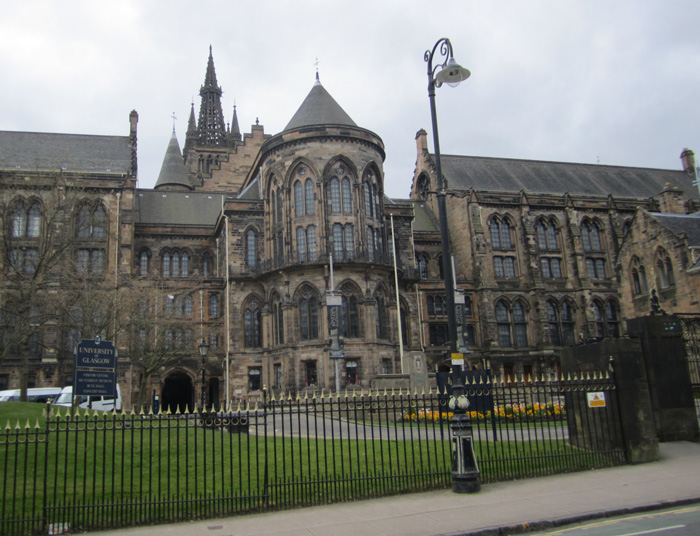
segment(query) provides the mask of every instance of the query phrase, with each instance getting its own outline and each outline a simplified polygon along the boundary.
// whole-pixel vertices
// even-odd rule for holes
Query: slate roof
[[[0,169],[22,169],[44,171],[55,171],[62,169],[71,172],[103,172],[127,174],[131,171],[132,154],[128,136],[106,136],[6,131],[0,131]]]
[[[214,226],[222,209],[222,194],[191,192],[184,192],[145,190],[137,190],[135,223],[140,224],[190,226]]]
[[[155,187],[157,189],[162,186],[169,185],[173,185],[184,186],[190,189],[194,189],[188,177],[177,138],[174,130],[169,142]]]
[[[430,209],[427,208],[423,202],[413,202],[414,213],[413,228],[414,232],[433,232],[438,233],[440,232],[437,220]]]
[[[537,161],[469,156],[441,155],[442,174],[447,180],[448,189],[463,190],[513,192],[564,194],[591,196],[608,196],[634,198],[647,198],[658,195],[664,188],[667,183],[684,191],[686,195],[697,198],[697,191],[692,185],[692,177],[682,171],[589,164]]]
[[[243,189],[237,197],[238,199],[253,200],[262,200],[262,195],[260,189],[260,184],[259,177],[256,177],[247,187]]]
[[[688,215],[657,213],[649,213],[647,214],[676,235],[686,235],[687,241],[689,247],[700,247],[700,213],[696,213]]]
[[[311,90],[284,130],[285,131],[298,129],[304,127],[315,125],[344,125],[356,127],[355,123],[321,84],[318,77]]]

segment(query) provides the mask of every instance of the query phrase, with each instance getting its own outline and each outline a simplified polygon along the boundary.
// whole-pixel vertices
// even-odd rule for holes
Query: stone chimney
[[[137,134],[138,114],[136,110],[132,110],[129,115],[130,130],[129,139],[130,144],[131,148],[131,173],[135,179],[137,175]]]
[[[666,183],[664,189],[659,196],[659,207],[661,213],[676,214],[686,214],[686,210],[685,207],[687,199],[683,191],[676,187],[672,187],[669,183]],[[691,158],[692,156],[692,150],[691,153]]]
[[[682,162],[683,170],[688,173],[695,173],[695,168],[696,166],[694,152],[688,148],[684,148],[680,156]]]
[[[419,157],[425,152],[429,151],[428,150],[427,132],[423,129],[420,129],[416,135],[417,149],[417,153]]]

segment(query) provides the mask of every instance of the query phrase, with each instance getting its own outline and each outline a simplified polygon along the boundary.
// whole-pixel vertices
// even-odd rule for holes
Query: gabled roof
[[[314,125],[344,125],[356,127],[355,123],[321,84],[317,78],[311,90],[299,108],[285,128],[284,131],[292,130]]]
[[[135,223],[148,225],[199,226],[214,226],[222,209],[222,194],[191,192],[160,191],[150,190],[137,190]]]
[[[69,172],[128,174],[131,170],[132,162],[132,152],[128,136],[107,136],[5,131],[0,131],[0,169],[21,169],[41,171],[57,171],[62,169]]]
[[[424,202],[413,201],[414,212],[413,231],[418,232],[428,232],[439,233],[440,231],[438,223],[435,217],[430,209],[426,207]]]
[[[658,195],[668,185],[682,189],[686,195],[697,198],[697,191],[692,186],[692,177],[682,171],[589,164],[539,161],[469,156],[441,155],[442,174],[447,180],[447,187],[452,190],[463,190],[517,192],[562,194],[623,197],[644,199]]]
[[[678,236],[683,235],[687,236],[687,243],[689,247],[700,247],[700,213],[696,213],[687,215],[659,213],[649,213],[647,214],[663,226]]]
[[[193,187],[188,177],[177,138],[174,129],[166,151],[158,179],[154,188],[157,189],[163,186],[184,186],[191,190]]]
[[[250,200],[262,200],[262,193],[261,195],[259,176],[257,176],[250,184],[243,189],[237,197],[237,199]]]

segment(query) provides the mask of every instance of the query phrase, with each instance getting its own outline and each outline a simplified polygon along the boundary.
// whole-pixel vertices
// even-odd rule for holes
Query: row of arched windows
[[[655,257],[656,279],[657,285],[661,290],[676,286],[675,278],[672,261],[667,251],[663,248],[658,248]],[[633,296],[642,295],[649,293],[649,287],[646,268],[638,256],[633,256],[630,266],[630,271]]]
[[[161,276],[165,278],[186,278],[190,276],[190,254],[184,250],[167,250],[162,252],[160,262]],[[139,275],[146,278],[151,272],[151,252],[147,249],[143,249],[139,254]],[[208,277],[214,275],[214,264],[212,255],[208,252],[203,252],[201,259],[201,276]]]
[[[310,341],[317,340],[320,335],[320,322],[319,317],[323,307],[317,293],[308,286],[301,290],[295,309],[298,331],[298,341]],[[262,310],[261,303],[257,297],[251,297],[244,304],[242,312],[243,322],[243,343],[245,348],[258,348],[263,345]],[[361,336],[361,328],[359,302],[354,288],[346,285],[341,290],[342,297],[341,306],[341,336],[349,338],[356,338]],[[388,314],[385,294],[378,291],[374,298],[374,310],[376,335],[378,339],[389,339],[389,331]],[[274,345],[284,344],[285,340],[284,331],[284,307],[280,298],[275,294],[271,300],[272,334],[272,341]]]
[[[527,308],[525,303],[519,300],[511,302],[501,299],[496,302],[495,309],[498,343],[500,347],[512,347],[519,348],[528,346],[528,329]],[[573,303],[566,299],[560,303],[554,300],[546,301],[547,319],[551,344],[555,346],[571,346],[577,343],[574,309]],[[619,337],[620,333],[619,305],[613,300],[604,301],[596,299],[593,303],[595,329],[594,338]]]

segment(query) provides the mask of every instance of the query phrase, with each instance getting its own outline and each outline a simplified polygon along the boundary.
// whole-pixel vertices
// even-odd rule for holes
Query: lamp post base
[[[453,481],[452,492],[462,494],[473,493],[479,493],[481,490],[480,476],[478,472],[471,475],[469,474],[461,474],[457,475],[453,473]]]

